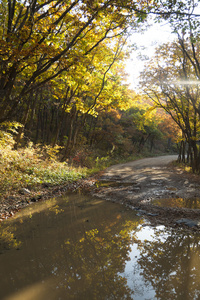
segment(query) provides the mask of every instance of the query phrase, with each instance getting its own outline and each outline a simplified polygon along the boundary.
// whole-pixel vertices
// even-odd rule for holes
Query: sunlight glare
[[[173,81],[170,83],[177,85],[196,85],[200,84],[200,80],[181,80],[179,81]],[[167,85],[167,82],[166,83]]]

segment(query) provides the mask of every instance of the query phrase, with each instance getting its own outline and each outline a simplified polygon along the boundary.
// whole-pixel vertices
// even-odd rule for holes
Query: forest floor
[[[75,192],[78,190],[92,194],[92,196],[111,201],[120,203],[136,210],[138,215],[142,216],[152,225],[156,225],[161,224],[174,227],[181,226],[194,230],[200,231],[200,176],[189,173],[171,163],[177,159],[177,155],[170,155],[157,157],[141,159],[136,161],[115,165],[108,168],[104,171],[91,178],[78,180],[78,181],[64,185],[53,186],[44,185],[28,192],[25,189],[4,199],[0,206],[0,220],[6,219],[12,216],[19,210],[33,202],[44,200],[53,197],[57,197],[69,192]],[[164,201],[167,205],[163,206]]]

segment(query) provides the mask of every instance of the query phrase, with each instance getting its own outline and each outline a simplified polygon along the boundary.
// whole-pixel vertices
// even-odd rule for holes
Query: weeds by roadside
[[[46,148],[47,147],[33,146],[31,143],[28,147],[17,150],[13,150],[13,146],[14,140],[11,139],[5,144],[1,138],[0,147],[0,187],[1,195],[5,194],[9,194],[12,190],[18,190],[23,187],[34,187],[44,183],[47,183],[51,185],[55,185],[62,184],[65,182],[70,182],[85,177],[87,173],[86,168],[74,167],[70,166],[65,162],[62,163],[57,160],[55,155],[56,149]]]

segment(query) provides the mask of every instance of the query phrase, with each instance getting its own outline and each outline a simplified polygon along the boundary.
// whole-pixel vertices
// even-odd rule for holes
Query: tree
[[[199,109],[200,104],[198,80],[198,70],[199,56],[197,50],[199,46],[199,42],[194,45],[192,41],[187,39],[185,40],[180,38],[180,35],[178,40],[170,44],[162,45],[157,51],[155,56],[148,66],[146,66],[146,70],[142,75],[142,85],[146,94],[159,107],[163,108],[173,119],[182,131],[182,147],[185,141],[188,143],[188,160],[189,160],[194,172],[200,172],[200,153],[198,145],[200,120]],[[183,147],[181,148],[182,154],[182,159],[185,160],[185,151]]]
[[[134,12],[134,6],[130,1],[126,1],[122,4],[118,1],[110,0],[92,1],[86,0],[82,1],[78,0],[70,1],[50,0],[45,2],[36,0],[24,1],[8,0],[10,1],[2,1],[0,5],[0,20],[2,25],[0,31],[1,72],[0,77],[0,122],[7,120],[19,111],[23,101],[29,105],[29,95],[41,86],[60,76],[64,72],[68,72],[72,70],[100,45],[105,39],[110,40],[119,35],[126,33],[130,24],[134,27],[140,19]],[[125,10],[124,6],[125,2],[127,6]]]

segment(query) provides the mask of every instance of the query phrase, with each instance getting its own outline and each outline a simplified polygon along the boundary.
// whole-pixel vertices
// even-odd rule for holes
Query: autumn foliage
[[[19,188],[23,182],[34,185],[42,182],[59,183],[70,179],[71,166],[91,168],[108,164],[109,158],[126,159],[142,153],[145,155],[176,150],[175,142],[179,133],[172,120],[165,115],[159,115],[155,109],[152,110],[145,98],[132,91],[126,83],[125,62],[129,55],[128,39],[132,33],[139,30],[146,23],[147,13],[155,9],[146,2],[142,1],[133,2],[128,0],[124,1],[108,0],[94,1],[85,0],[65,1],[46,1],[32,0],[28,1],[2,0],[0,6],[0,135],[1,187],[3,191],[9,190],[14,181],[13,187]],[[77,176],[82,176],[83,172],[78,171]]]

